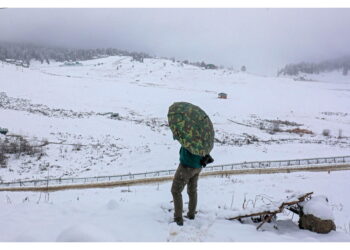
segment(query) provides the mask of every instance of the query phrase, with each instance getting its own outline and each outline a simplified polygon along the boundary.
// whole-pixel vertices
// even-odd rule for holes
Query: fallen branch
[[[238,216],[232,218],[228,218],[228,220],[241,220],[242,218],[259,216],[263,218],[264,218],[261,224],[258,225],[257,230],[266,222],[272,219],[272,217],[276,215],[277,213],[281,213],[284,209],[285,208],[289,207],[304,201],[306,199],[310,197],[313,193],[314,192],[310,192],[303,195],[299,196],[294,200],[290,201],[282,202],[282,204],[280,204],[276,210],[266,210],[258,212],[250,213]]]

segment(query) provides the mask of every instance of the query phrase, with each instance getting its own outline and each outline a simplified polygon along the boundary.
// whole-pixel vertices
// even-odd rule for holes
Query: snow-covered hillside
[[[60,63],[42,64],[32,63],[30,68],[24,68],[0,62],[0,127],[9,129],[8,135],[0,135],[1,142],[22,136],[31,143],[43,149],[43,154],[30,156],[26,155],[10,154],[6,166],[0,169],[1,180],[6,181],[74,176],[79,177],[123,174],[177,168],[179,143],[174,141],[167,123],[168,108],[172,103],[180,101],[190,102],[203,108],[213,121],[216,135],[212,155],[216,164],[261,160],[271,160],[348,155],[350,143],[350,84],[336,82],[298,81],[285,78],[264,77],[222,69],[208,70],[163,59],[145,59],[143,64],[127,57],[116,56],[82,62],[80,66],[64,66]],[[349,187],[349,171],[325,173],[305,173],[212,177],[200,178],[198,213],[195,221],[186,221],[182,228],[172,222],[171,183],[154,184],[104,189],[74,190],[46,193],[20,192],[0,192],[1,219],[0,241],[350,241],[349,224],[350,205],[346,191]],[[241,208],[245,199],[256,206],[283,199],[295,192],[312,192],[316,195],[326,195],[334,215],[337,231],[322,235],[299,229],[296,223],[298,218],[287,213],[278,215],[276,224],[265,224],[259,232],[250,220],[243,224],[225,219]],[[218,99],[219,92],[228,93],[228,99]],[[331,131],[329,136],[322,135],[325,129]],[[137,233],[126,228],[138,228]]]
[[[177,168],[179,144],[172,139],[171,131],[167,126],[167,109],[173,102],[182,101],[190,102],[201,107],[208,113],[214,124],[216,142],[212,153],[216,164],[258,160],[289,159],[307,157],[347,155],[350,142],[350,114],[348,109],[350,102],[350,84],[323,82],[302,82],[284,78],[262,77],[246,73],[230,71],[226,69],[208,70],[163,59],[145,59],[143,63],[132,61],[131,57],[122,57],[116,56],[82,62],[83,66],[64,66],[60,63],[45,64],[33,63],[28,69],[4,63],[0,63],[0,127],[9,129],[9,135],[23,135],[30,141],[38,143],[49,142],[44,148],[45,155],[41,157],[10,157],[6,168],[0,168],[0,177],[5,181],[20,179],[37,179],[51,177],[78,176],[93,176],[131,173]],[[297,128],[312,131],[314,134],[304,134],[292,133]],[[219,92],[228,93],[228,99],[218,99]],[[272,133],[270,129],[278,123],[279,131]],[[330,136],[321,135],[325,128],[331,131]],[[340,129],[342,137],[338,138]]]

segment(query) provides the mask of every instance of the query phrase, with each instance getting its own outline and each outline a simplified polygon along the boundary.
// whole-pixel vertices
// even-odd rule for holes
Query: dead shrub
[[[80,144],[74,144],[72,151],[80,151],[82,149],[82,145]]]
[[[305,129],[296,128],[294,129],[285,130],[286,132],[300,134],[313,134],[313,132],[309,130]]]
[[[0,168],[6,168],[7,166],[7,158],[5,154],[1,151],[0,152]]]
[[[7,159],[8,159],[8,155],[15,155],[16,159],[23,155],[25,155],[34,156],[38,154],[40,155],[44,154],[43,152],[43,148],[36,145],[31,144],[28,140],[21,136],[18,136],[10,138],[0,139],[0,167],[6,167]]]

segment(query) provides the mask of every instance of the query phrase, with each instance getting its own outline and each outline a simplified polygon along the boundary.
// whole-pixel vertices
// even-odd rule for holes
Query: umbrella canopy
[[[179,141],[182,146],[188,150],[193,154],[203,156],[209,154],[213,147],[214,143],[214,132],[213,125],[210,119],[206,113],[200,108],[190,103],[184,102],[176,102],[169,107],[168,116],[168,121],[170,128],[172,131],[175,139]]]

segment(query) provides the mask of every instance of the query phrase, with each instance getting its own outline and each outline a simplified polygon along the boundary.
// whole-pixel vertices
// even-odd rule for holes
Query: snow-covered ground
[[[20,135],[37,144],[50,143],[43,147],[45,156],[10,156],[6,168],[0,168],[1,181],[74,176],[80,177],[123,174],[177,168],[179,143],[174,141],[167,125],[167,109],[172,103],[180,101],[190,102],[203,108],[213,121],[216,134],[214,148],[211,154],[217,164],[259,160],[275,160],[348,155],[350,143],[350,84],[343,81],[296,81],[292,79],[260,76],[225,69],[209,70],[161,59],[145,59],[143,63],[132,61],[130,57],[115,56],[82,62],[82,66],[61,66],[62,63],[41,64],[33,62],[28,69],[0,62],[0,127],[9,129],[9,135]],[[195,221],[185,221],[185,227],[179,227],[172,223],[172,207],[169,183],[102,189],[60,191],[51,193],[23,193],[0,192],[0,241],[349,241],[350,205],[348,195],[350,171],[326,173],[301,173],[201,178],[199,185],[199,212]],[[298,229],[296,216],[287,213],[277,216],[277,229],[271,224],[265,224],[259,232],[251,221],[243,224],[225,219],[241,209],[245,197],[257,206],[283,199],[295,192],[312,192],[327,196],[334,215],[337,231],[322,235]],[[301,134],[286,132],[297,128],[314,132],[312,134]],[[217,99],[219,92],[228,93],[228,99]],[[278,122],[280,131],[272,133],[271,128]],[[330,136],[323,136],[323,129],[330,129]]]
[[[198,189],[198,212],[195,220],[185,220],[183,228],[172,222],[173,216],[170,190],[171,182],[165,183],[103,189],[74,190],[45,193],[21,192],[17,193],[7,192],[0,192],[1,214],[0,241],[65,241],[152,242],[200,241],[205,242],[256,242],[317,242],[350,241],[350,202],[348,198],[350,171],[341,172],[305,172],[285,174],[253,175],[242,175],[223,177],[200,178]],[[278,214],[276,222],[266,223],[257,231],[254,223],[248,219],[242,224],[237,221],[225,220],[241,209],[245,198],[247,209],[266,205],[273,201],[278,201],[295,193],[314,192],[314,196],[322,195],[328,198],[337,229],[327,234],[319,234],[299,229],[297,225],[298,216],[286,210],[283,214]],[[184,209],[186,214],[188,197],[184,191]]]
[[[171,132],[167,126],[167,109],[173,102],[182,101],[190,102],[203,108],[210,116],[214,124],[216,141],[212,154],[217,164],[259,160],[270,160],[347,155],[350,142],[350,115],[349,111],[350,97],[350,84],[326,82],[303,82],[285,78],[265,77],[224,69],[216,70],[208,70],[163,59],[145,59],[143,63],[134,61],[129,57],[120,57],[116,56],[81,62],[84,66],[64,66],[60,63],[40,64],[32,61],[31,67],[27,69],[0,62],[0,127],[9,128],[9,134],[20,134],[37,143],[47,140],[52,143],[44,147],[46,155],[42,157],[11,157],[8,161],[8,167],[0,169],[0,175],[3,181],[52,177],[111,175],[177,168],[179,144],[172,139]],[[279,121],[281,130],[304,129],[312,131],[313,135],[306,134],[302,135],[285,132],[269,133],[274,121]],[[228,93],[228,100],[216,98],[220,92]],[[327,138],[321,134],[324,129],[329,129],[332,133]],[[117,118],[112,118],[109,112],[118,113]],[[83,144],[77,148],[71,144]],[[337,138],[341,129],[342,138]]]

